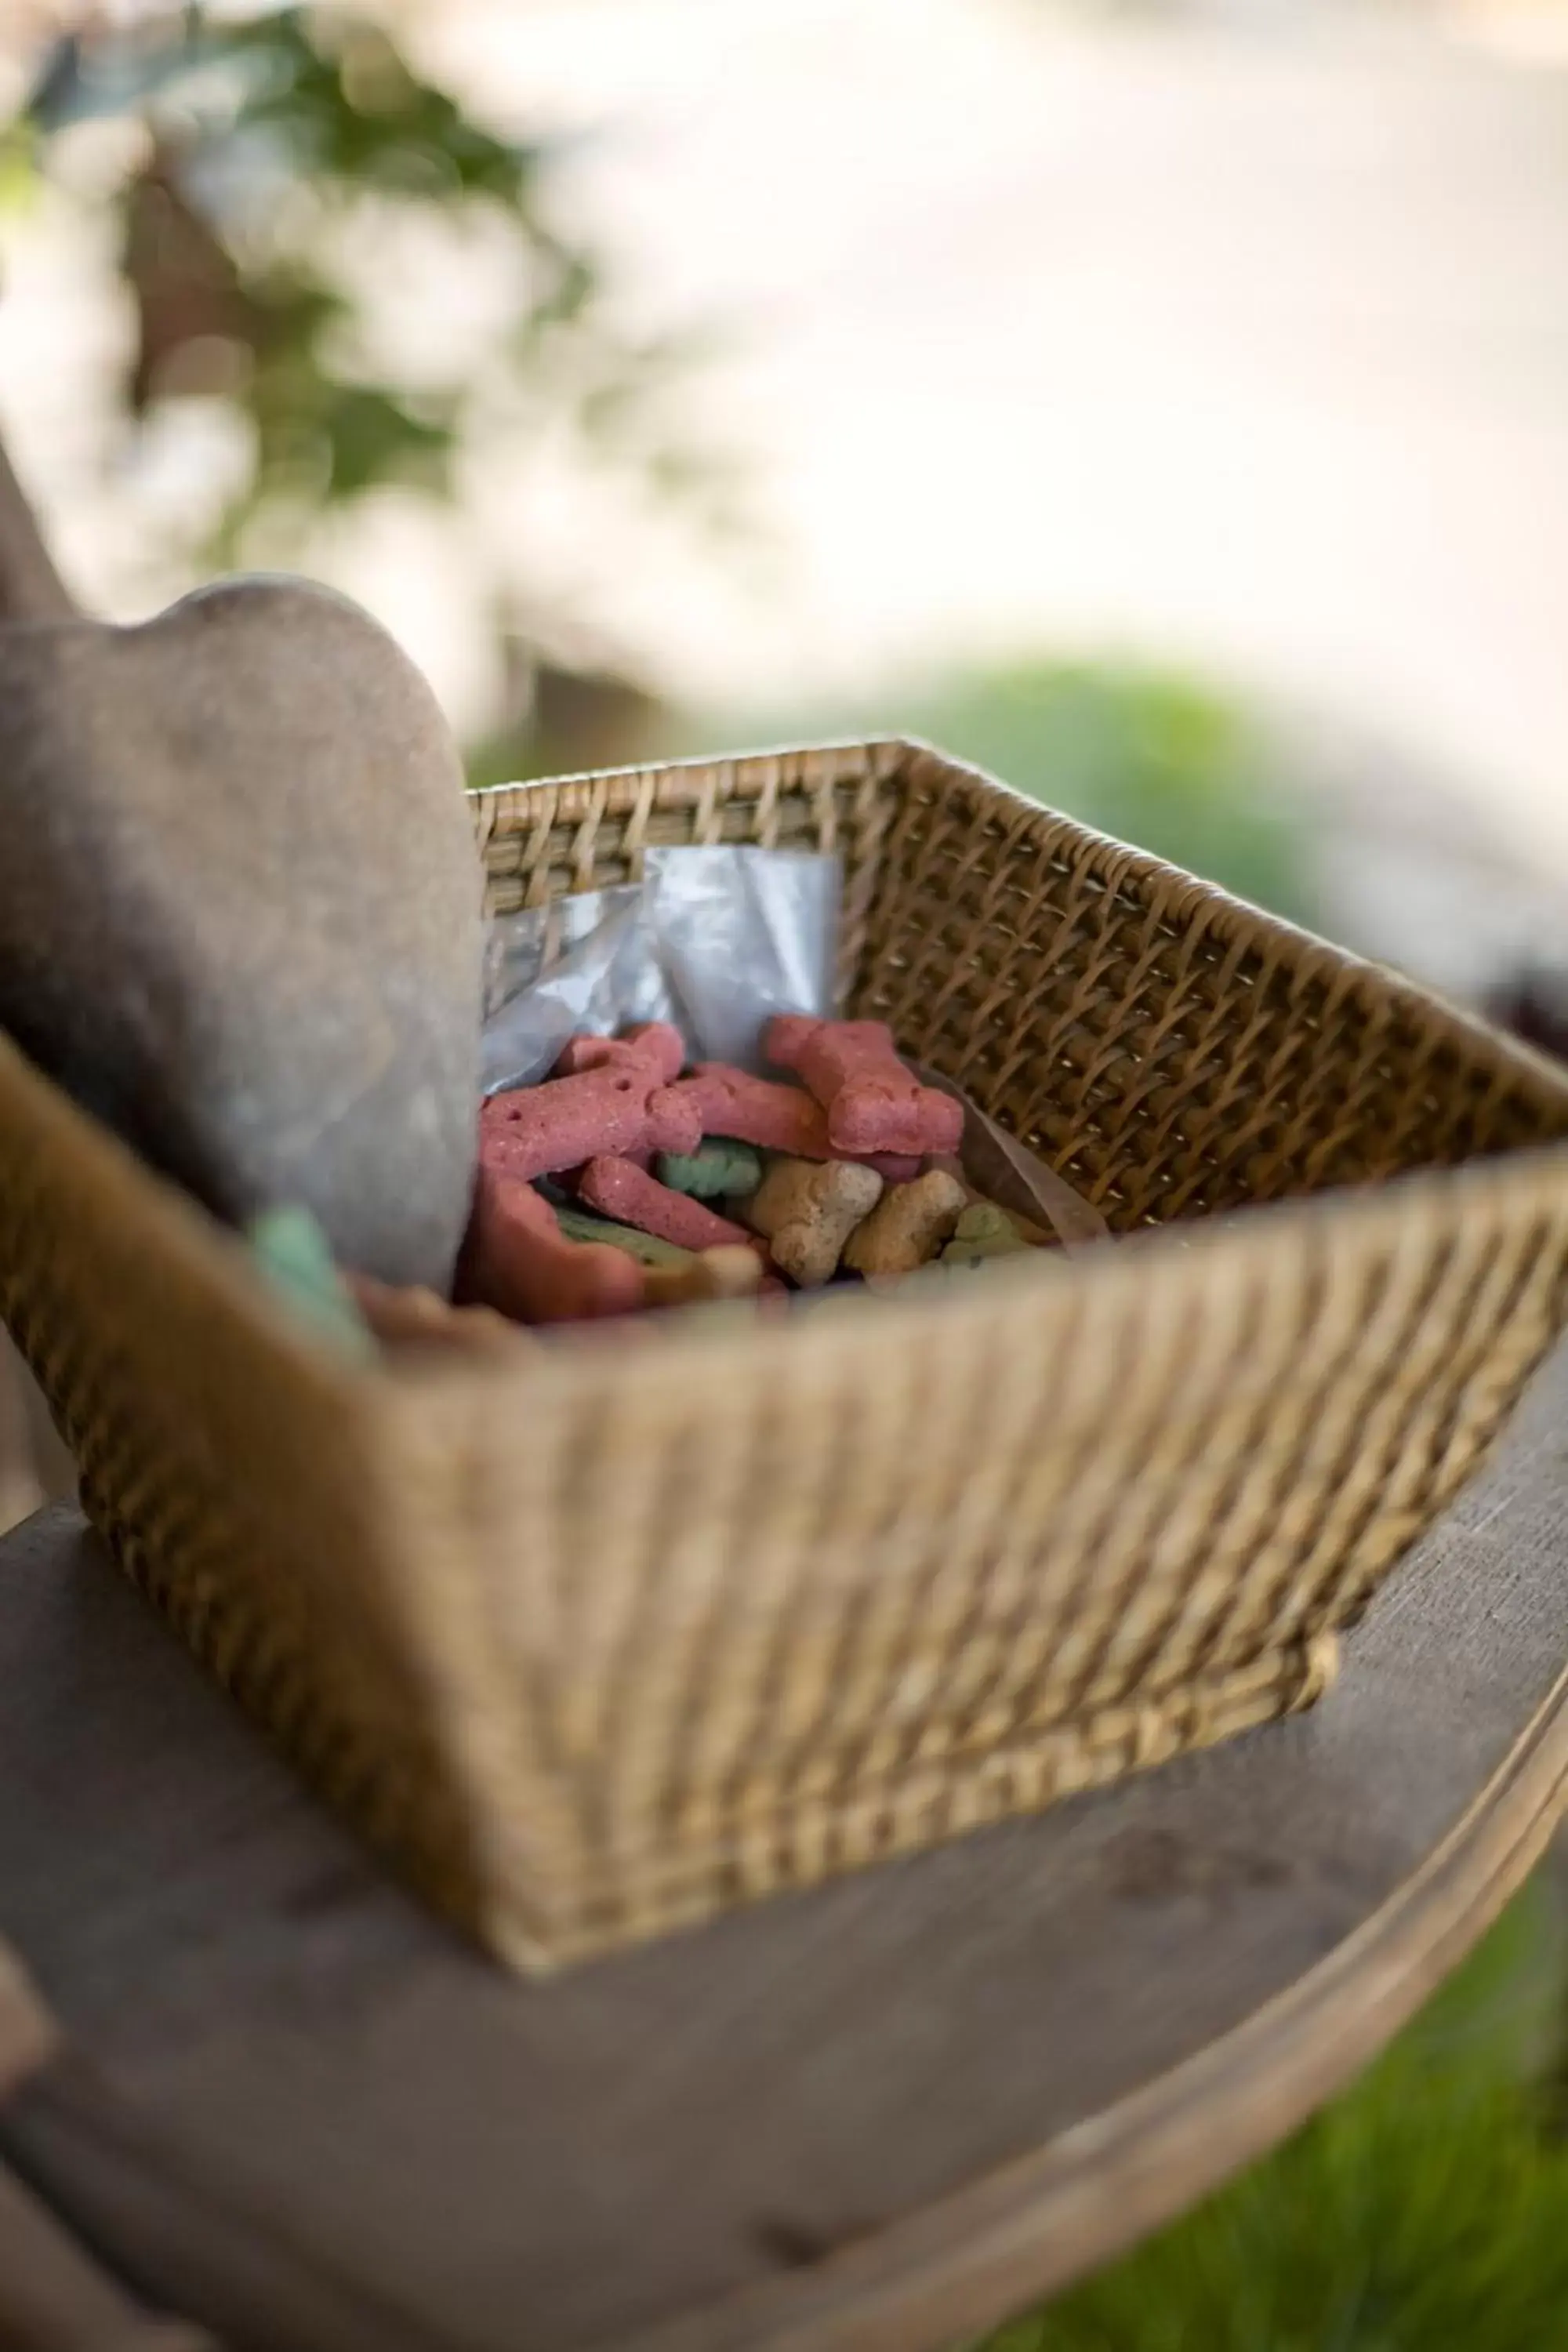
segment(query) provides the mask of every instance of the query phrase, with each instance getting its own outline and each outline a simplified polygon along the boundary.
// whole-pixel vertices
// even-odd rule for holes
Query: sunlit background
[[[9,109],[32,109],[5,168],[0,415],[75,583],[110,614],[147,612],[218,561],[287,562],[337,581],[387,620],[434,678],[481,778],[854,728],[920,729],[1038,791],[1459,992],[1483,996],[1554,953],[1568,877],[1568,681],[1561,584],[1568,573],[1568,19],[1556,7],[1058,5],[1037,0],[407,0],[308,20],[341,71],[342,119],[440,150],[443,121],[401,108],[377,29],[480,130],[524,150],[527,234],[498,170],[371,173],[316,201],[298,127],[227,59],[161,87],[127,68],[169,47],[166,15],[10,1],[0,35]],[[362,404],[328,450],[286,430],[310,371],[384,392],[430,443],[401,446],[397,418]],[[193,217],[250,295],[292,272],[289,348],[268,351],[184,236]],[[38,90],[55,36],[96,27],[76,71]],[[211,20],[264,29],[279,15],[251,7]]]

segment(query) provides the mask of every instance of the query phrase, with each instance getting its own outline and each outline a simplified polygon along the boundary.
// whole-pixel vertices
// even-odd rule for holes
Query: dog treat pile
[[[645,1024],[618,1037],[575,1035],[548,1080],[491,1097],[482,1111],[478,1192],[458,1282],[458,1299],[532,1325],[624,1315],[651,1307],[776,1296],[850,1277],[886,1286],[931,1265],[963,1267],[1038,1244],[1046,1237],[978,1195],[961,1175],[963,1107],[945,1093],[920,1083],[900,1060],[886,1024],[778,1015],[764,1032],[764,1060],[789,1078],[766,1078],[716,1062],[684,1071],[685,1045],[669,1024]]]

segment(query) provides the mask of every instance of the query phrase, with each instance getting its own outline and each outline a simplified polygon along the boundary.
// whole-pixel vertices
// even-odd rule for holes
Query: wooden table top
[[[64,2035],[0,2105],[0,2162],[142,2300],[268,2352],[932,2352],[1047,2294],[1146,2231],[1285,2132],[1367,2060],[1479,1932],[1551,1833],[1568,1770],[1568,1352],[1541,1375],[1492,1468],[1399,1571],[1348,1645],[1343,1678],[1314,1713],[1055,1810],[533,1986],[511,1982],[426,1917],[300,1790],[117,1575],[71,1512],[45,1512],[0,1547],[0,1925]]]

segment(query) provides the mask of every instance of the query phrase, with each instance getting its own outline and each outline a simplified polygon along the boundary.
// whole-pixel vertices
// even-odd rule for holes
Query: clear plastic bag
[[[482,1045],[482,1082],[487,1096],[545,1077],[569,1037],[581,1030],[606,1034],[635,1022],[671,1021],[685,1037],[690,1060],[717,1060],[756,1070],[760,1038],[770,1016],[783,1011],[832,1013],[841,873],[837,858],[815,854],[722,845],[648,851],[644,882],[572,897],[492,920],[487,945],[487,1010]]]
[[[672,1018],[673,1009],[653,945],[646,892],[633,885],[568,898],[492,919],[486,943],[486,1014],[481,1041],[481,1079],[487,1096],[546,1077],[570,1036],[581,1031],[607,1034],[634,1021]]]
[[[758,1071],[761,1040],[767,1023],[775,1013],[795,1012],[827,1016],[834,1011],[841,873],[837,858],[811,853],[725,846],[651,850],[646,859],[649,926],[674,1009],[670,1016],[686,1037],[694,1060],[714,1060]]]

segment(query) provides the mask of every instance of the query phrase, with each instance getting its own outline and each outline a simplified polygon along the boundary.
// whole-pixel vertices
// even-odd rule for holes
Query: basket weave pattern
[[[847,867],[844,992],[1057,1165],[1130,1240],[1071,1262],[1049,1254],[885,1302],[849,1297],[784,1322],[690,1318],[520,1352],[517,1368],[444,1363],[349,1373],[315,1354],[257,1293],[238,1252],[9,1053],[0,1054],[0,1301],[82,1462],[87,1506],[128,1570],[307,1772],[449,1913],[520,1965],[543,1965],[1096,1784],[1309,1702],[1332,1674],[1337,1631],[1470,1470],[1564,1318],[1568,1164],[1568,1087],[1535,1060],[1393,981],[914,747],[880,743],[502,790],[475,801],[491,904],[500,909],[635,877],[650,844],[734,840],[837,849]],[[1224,1213],[1333,1189],[1254,1219]]]

